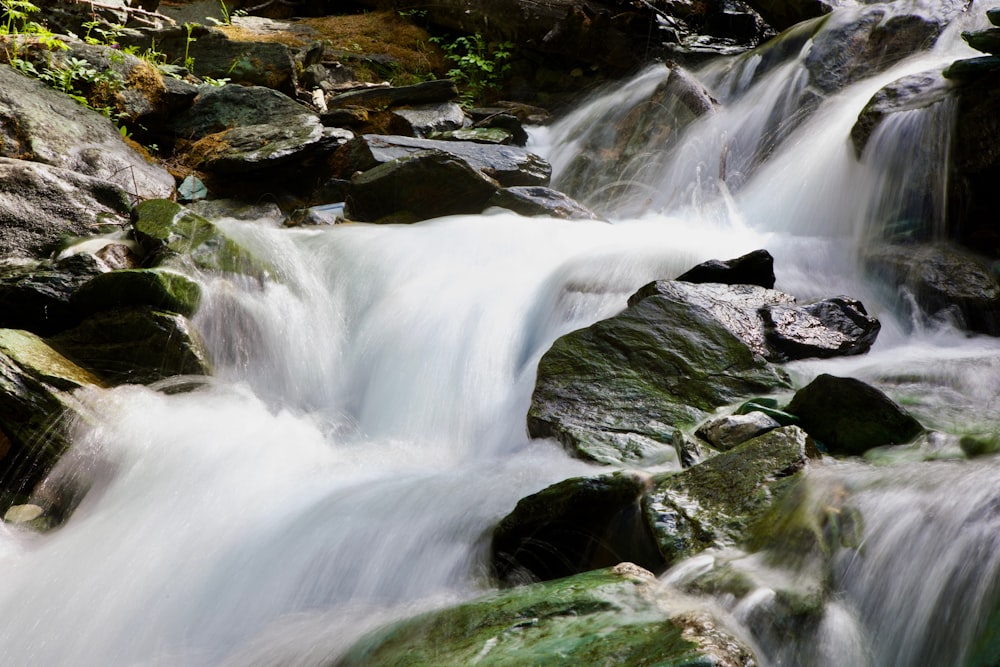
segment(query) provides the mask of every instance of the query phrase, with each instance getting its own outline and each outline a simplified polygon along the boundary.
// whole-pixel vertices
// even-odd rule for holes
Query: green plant
[[[201,77],[203,82],[211,86],[217,87],[221,87],[225,85],[230,82],[229,78],[216,79],[208,76]]]
[[[28,0],[0,0],[0,8],[7,19],[0,27],[0,34],[13,34],[36,33],[42,30],[43,26],[31,20],[32,16],[40,11],[38,7]]]
[[[478,34],[458,37],[451,42],[437,36],[430,40],[439,45],[445,53],[446,58],[455,65],[447,74],[463,89],[462,102],[464,106],[470,106],[490,91],[499,88],[510,69],[512,42],[489,43],[482,35]]]
[[[190,55],[190,45],[198,39],[192,35],[193,30],[197,24],[191,23],[185,23],[184,27],[186,31],[185,45],[183,61],[183,66],[193,74],[194,61],[194,57]]]

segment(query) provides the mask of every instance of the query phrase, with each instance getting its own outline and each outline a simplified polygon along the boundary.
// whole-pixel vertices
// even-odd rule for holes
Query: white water
[[[321,665],[378,623],[488,590],[483,552],[487,531],[522,497],[565,477],[596,472],[550,443],[528,441],[524,425],[537,360],[557,336],[621,310],[629,294],[649,280],[674,276],[698,262],[767,247],[776,258],[777,287],[804,299],[843,293],[860,296],[885,327],[876,348],[866,357],[794,364],[790,369],[799,383],[822,371],[861,377],[903,399],[927,425],[953,433],[1000,433],[1000,346],[996,341],[898,323],[876,289],[859,278],[854,254],[864,231],[862,212],[880,192],[858,195],[867,180],[848,150],[846,134],[861,107],[878,88],[899,76],[951,60],[961,47],[914,58],[829,100],[758,168],[738,147],[756,152],[766,106],[787,104],[786,90],[800,85],[794,62],[779,69],[706,123],[692,127],[686,147],[663,173],[640,219],[616,219],[614,223],[525,219],[508,214],[448,218],[407,226],[350,225],[308,232],[227,221],[226,227],[279,268],[280,280],[262,286],[215,279],[197,320],[218,365],[217,378],[195,392],[166,394],[134,386],[87,394],[94,421],[79,425],[78,443],[51,482],[92,485],[66,526],[42,537],[0,527],[0,657],[14,666]],[[865,517],[865,550],[838,561],[835,595],[809,653],[763,647],[765,663],[792,664],[804,654],[812,664],[961,664],[961,650],[947,638],[976,631],[976,622],[940,616],[956,605],[972,617],[979,602],[968,590],[993,596],[995,525],[973,508],[993,505],[1000,490],[993,460],[982,462],[835,466],[818,474],[857,489],[852,501]],[[954,437],[910,452],[911,458],[954,456]],[[602,114],[603,101],[549,132],[548,138],[574,136],[564,128]],[[715,176],[722,144],[732,153],[723,184]],[[731,610],[753,630],[751,600]],[[657,84],[649,73],[632,86],[639,97]],[[559,169],[564,153],[542,147]]]

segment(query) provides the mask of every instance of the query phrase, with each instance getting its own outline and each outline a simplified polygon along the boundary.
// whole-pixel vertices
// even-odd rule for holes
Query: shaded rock
[[[864,107],[851,131],[851,137],[855,150],[855,154],[860,158],[874,130],[891,114],[927,108],[948,98],[951,93],[951,88],[939,72],[932,71],[903,77],[880,89]]]
[[[493,594],[468,603],[404,620],[367,635],[332,664],[337,667],[405,665],[466,666],[473,664],[490,666],[550,663],[555,655],[565,664],[594,664],[595,656],[614,656],[615,665],[661,664],[688,667],[699,665],[725,665],[729,667],[749,667],[758,663],[750,648],[728,633],[707,613],[671,610],[657,590],[653,575],[627,562],[617,567]]]
[[[88,261],[83,257],[76,256],[60,261],[19,262],[0,265],[0,328],[23,329],[45,336],[75,325],[80,318],[76,308],[71,302],[74,291],[104,270],[95,260]]]
[[[188,210],[197,215],[210,220],[215,220],[226,218],[248,221],[279,221],[284,217],[281,209],[276,203],[267,201],[251,202],[235,199],[213,199],[194,202],[184,205]]]
[[[168,269],[156,268],[152,269],[128,269],[99,274],[81,286],[73,296],[73,303],[79,311],[88,313],[132,306],[148,306],[155,309],[192,316],[200,303],[201,290],[198,284],[186,276]]]
[[[784,293],[751,285],[730,285],[707,283],[695,285],[677,281],[656,281],[642,287],[629,298],[629,305],[633,305],[650,296],[661,295],[688,300],[707,310],[733,334],[756,353],[768,359],[772,354],[765,338],[764,323],[759,311],[768,306],[794,304],[794,298]]]
[[[503,582],[512,584],[559,578],[628,561],[655,572],[663,571],[664,563],[644,522],[641,510],[641,499],[647,484],[646,477],[632,473],[619,472],[614,474],[565,480],[519,501],[515,509],[500,522],[493,531],[491,547],[494,574]]]
[[[306,107],[280,92],[261,86],[227,86],[222,87],[202,86],[198,88],[198,95],[190,109],[181,114],[170,123],[170,130],[179,138],[196,141],[210,135],[239,127],[263,125],[285,126],[290,124],[298,126],[308,124],[308,119],[317,119],[316,114]]]
[[[159,311],[145,307],[137,307],[103,311],[85,319],[80,325],[49,339],[51,346],[109,384],[147,384],[177,375],[211,375],[211,366],[204,342],[186,318],[178,314]]]
[[[125,190],[103,178],[82,175],[74,171],[35,162],[0,157],[0,257],[49,255],[69,236],[86,236],[120,229],[127,222],[130,205],[130,196]]]
[[[949,321],[969,330],[994,335],[1000,335],[1000,285],[984,261],[956,247],[939,244],[911,246],[881,246],[867,252],[865,256],[866,269],[910,295],[912,299],[900,299],[900,305],[905,307],[914,303],[926,317]]]
[[[502,108],[480,108],[468,110],[469,115],[473,121],[472,129],[481,130],[503,130],[511,136],[511,143],[517,146],[525,146],[529,138],[523,126],[522,120],[509,110]]]
[[[332,225],[344,222],[344,204],[342,202],[333,204],[315,206],[306,208],[296,209],[284,220],[283,225],[287,227]]]
[[[724,451],[729,450],[746,441],[782,426],[779,422],[761,411],[754,411],[744,414],[736,414],[723,416],[711,419],[699,426],[695,434],[717,449]]]
[[[289,47],[275,41],[261,42],[232,39],[222,29],[192,24],[165,28],[158,30],[145,30],[136,35],[123,36],[119,41],[124,45],[136,46],[141,50],[152,48],[166,55],[168,62],[182,63],[191,62],[190,72],[198,77],[211,77],[218,80],[227,79],[232,83],[247,86],[261,86],[292,94],[295,90],[295,65]]]
[[[21,330],[3,329],[0,333],[0,494],[24,493],[35,486],[52,467],[69,445],[66,417],[78,413],[79,406],[69,393],[81,387],[102,384],[98,378],[68,360],[35,335]]]
[[[358,89],[328,98],[325,102],[330,109],[341,107],[358,106],[370,108],[386,108],[452,102],[458,98],[458,92],[455,82],[449,78],[419,83],[409,86],[400,86],[396,87],[382,86]]]
[[[635,301],[621,314],[559,338],[539,362],[536,384],[528,417],[528,427],[531,437],[556,437],[573,455],[602,462],[640,461],[649,462],[672,457],[674,428],[699,421],[716,408],[736,401],[740,397],[788,386],[782,373],[769,365],[732,331],[698,292],[712,288],[741,289],[737,287],[659,283],[664,288]],[[765,290],[743,286],[747,290]]]
[[[516,186],[497,190],[486,205],[508,209],[523,216],[537,216],[541,215],[567,219],[599,219],[597,214],[560,192],[546,187],[538,186]]]
[[[393,133],[405,136],[422,137],[428,137],[432,134],[460,129],[467,123],[467,119],[461,107],[457,103],[449,102],[439,104],[415,106],[404,108],[396,109],[391,112],[390,128]]]
[[[551,166],[540,157],[521,148],[510,146],[498,146],[466,142],[442,141],[406,137],[366,134],[349,141],[338,153],[337,158],[342,166],[341,172],[350,174],[359,171],[366,171],[386,162],[427,150],[437,150],[452,154],[496,181],[503,187],[548,185],[551,174]]]
[[[843,296],[826,299],[804,306],[771,305],[763,307],[760,312],[765,324],[765,331],[768,345],[772,351],[768,358],[784,360],[816,357],[821,358],[862,354],[868,351],[874,343],[881,328],[879,321],[869,316],[860,301]]]
[[[150,264],[156,266],[174,263],[199,269],[243,274],[255,277],[264,277],[273,274],[273,269],[240,244],[227,236],[216,225],[169,200],[149,200],[138,205],[132,212],[134,234],[139,244],[151,258]]]
[[[50,190],[54,199],[67,200],[27,204],[39,206],[41,215],[28,226],[39,227],[48,216],[43,213],[48,210],[57,221],[60,209],[74,210],[72,200],[96,199],[102,206],[76,212],[84,218],[69,225],[74,229],[82,228],[109,207],[118,207],[124,193],[137,198],[168,197],[173,193],[174,179],[166,170],[149,162],[126,144],[118,129],[107,118],[75,102],[72,98],[45,85],[40,81],[23,76],[6,65],[0,65],[0,158],[13,158],[41,163],[73,172],[72,175],[61,175],[51,170],[36,169],[33,174],[13,175],[11,163],[5,161],[4,174],[0,175],[0,194],[17,191],[7,183],[11,180],[51,179],[51,184],[34,183],[24,188],[28,192]],[[18,212],[19,206],[1,202],[0,208]],[[85,186],[86,177],[94,178],[96,183]],[[71,195],[60,194],[59,182]]]
[[[974,82],[985,77],[990,77],[1000,74],[1000,56],[992,55],[956,60],[943,70],[942,74],[944,78],[963,82]]]
[[[803,469],[810,458],[818,455],[805,431],[794,425],[770,431],[679,473],[656,475],[643,501],[647,521],[652,528],[661,553],[669,565],[709,547],[738,543],[748,538],[748,530],[782,492],[782,480]]]
[[[747,4],[759,14],[775,30],[781,31],[791,27],[803,21],[825,15],[829,13],[841,3],[834,0],[747,0]]]
[[[674,432],[672,439],[677,459],[683,469],[687,469],[716,454],[715,450],[708,450],[697,438],[689,436],[679,429]]]
[[[452,214],[469,214],[481,212],[490,198],[498,189],[497,183],[459,158],[447,153],[435,150],[426,150],[388,162],[356,176],[352,181],[346,201],[347,216],[353,220],[369,221],[412,222]]]
[[[992,54],[996,54],[1000,49],[1000,29],[994,28],[974,31],[966,31],[962,33],[962,37],[972,48],[985,53]]]
[[[805,387],[796,392],[786,411],[799,417],[801,426],[814,438],[823,444],[831,454],[859,455],[874,447],[911,442],[924,428],[904,409],[878,389],[852,378],[841,378],[823,373]]]
[[[775,281],[775,277],[773,269],[773,258],[767,250],[759,249],[737,258],[724,261],[720,260],[709,260],[696,266],[677,277],[676,280],[693,283],[719,283],[731,285],[741,284],[750,285],[755,285],[769,289],[773,288]]]

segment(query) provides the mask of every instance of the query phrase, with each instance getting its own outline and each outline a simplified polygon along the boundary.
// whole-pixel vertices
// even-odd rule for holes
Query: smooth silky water
[[[823,372],[859,377],[886,390],[942,435],[880,455],[876,465],[846,462],[815,466],[802,484],[819,489],[844,489],[863,521],[859,547],[837,551],[822,621],[795,639],[777,642],[767,631],[774,590],[808,575],[772,554],[707,553],[663,575],[664,592],[721,563],[745,569],[765,584],[742,600],[705,600],[757,649],[764,665],[959,665],[969,663],[982,624],[997,606],[1000,463],[994,457],[956,461],[960,434],[1000,435],[1000,343],[902,314],[894,291],[868,281],[858,268],[857,249],[879,232],[868,225],[872,210],[904,210],[910,194],[896,171],[888,184],[870,175],[888,168],[854,159],[847,136],[854,119],[875,90],[898,77],[973,54],[957,40],[958,26],[941,38],[938,48],[846,89],[762,152],[769,118],[797,113],[789,101],[803,84],[799,58],[756,80],[744,70],[707,70],[697,75],[718,87],[727,109],[689,127],[662,168],[629,174],[646,194],[607,213],[610,222],[527,219],[503,212],[445,218],[407,226],[346,225],[316,230],[278,230],[264,223],[219,222],[276,268],[276,279],[263,284],[203,275],[207,297],[196,319],[218,367],[215,378],[157,391],[137,386],[82,394],[90,418],[76,425],[76,444],[47,483],[89,489],[66,525],[47,535],[25,533],[0,525],[0,653],[6,666],[324,665],[376,625],[490,591],[486,550],[490,528],[521,498],[561,479],[602,470],[569,457],[552,442],[528,440],[524,426],[538,359],[558,336],[619,312],[632,292],[650,280],[675,276],[700,261],[766,248],[774,255],[778,287],[803,300],[840,294],[857,295],[884,326],[871,353],[848,359],[797,362],[788,369],[798,385]],[[533,133],[533,148],[564,169],[583,137],[626,96],[643,99],[665,75],[652,68],[615,94],[596,98],[556,126]],[[908,117],[873,140],[903,147],[924,127],[939,132],[946,109],[930,120]],[[717,168],[723,146],[728,156],[725,174]]]

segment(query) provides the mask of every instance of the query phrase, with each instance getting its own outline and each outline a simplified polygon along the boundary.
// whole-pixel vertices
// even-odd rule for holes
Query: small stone
[[[40,517],[44,514],[43,508],[37,505],[31,504],[25,504],[11,506],[4,515],[3,522],[13,524],[28,523]]]

